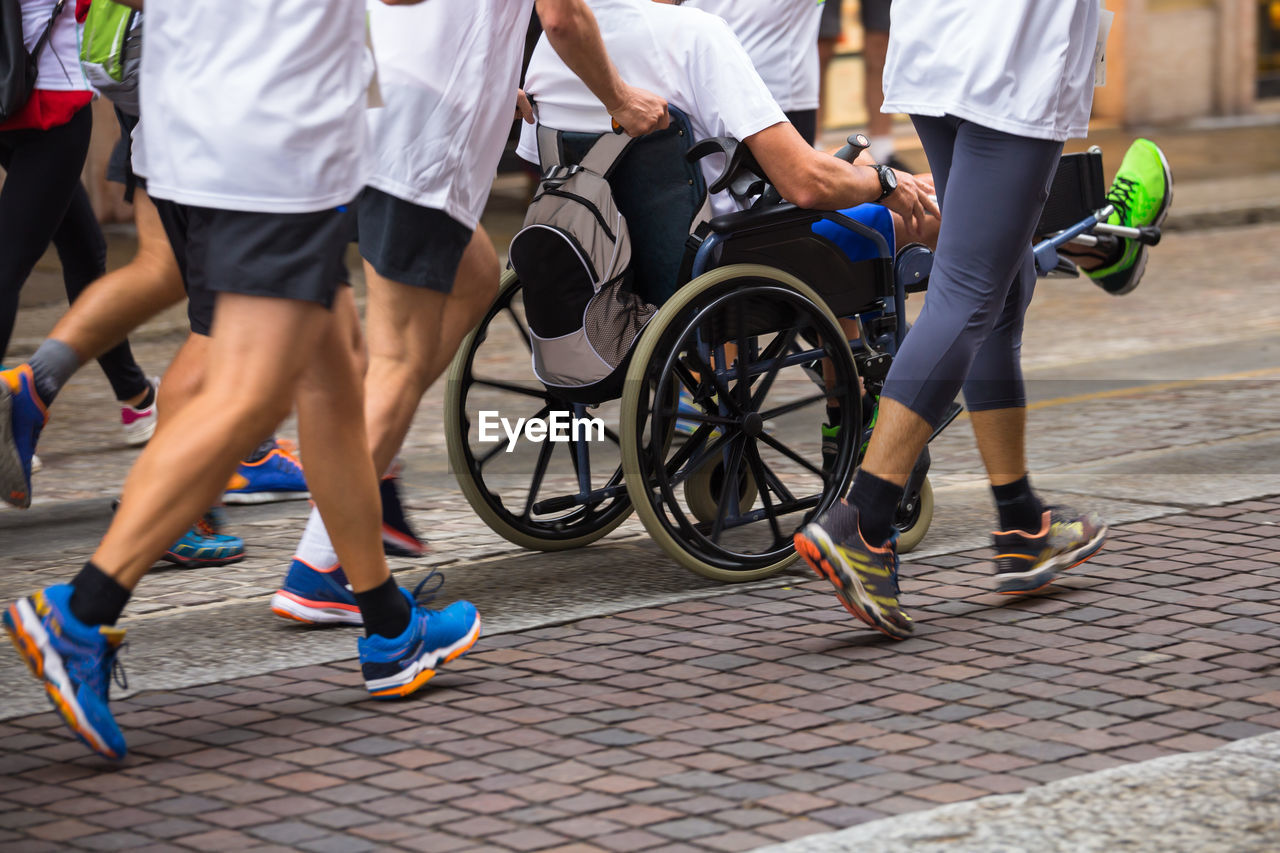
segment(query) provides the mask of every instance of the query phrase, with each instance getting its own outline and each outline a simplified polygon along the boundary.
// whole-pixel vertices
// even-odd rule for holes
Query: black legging
[[[87,154],[92,126],[91,109],[81,109],[68,123],[48,130],[23,129],[0,132],[0,164],[7,172],[0,194],[0,361],[6,352],[13,331],[21,289],[51,240],[61,261],[66,294],[70,302],[105,272],[106,243],[79,177]],[[135,361],[126,340],[97,359],[119,400],[133,398],[147,390],[147,379]]]

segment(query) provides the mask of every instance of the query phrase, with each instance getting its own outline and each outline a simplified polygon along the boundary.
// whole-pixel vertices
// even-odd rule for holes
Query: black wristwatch
[[[892,168],[886,165],[877,165],[873,167],[878,173],[882,194],[874,201],[878,202],[882,201],[894,192],[898,187],[898,182],[896,174]]]

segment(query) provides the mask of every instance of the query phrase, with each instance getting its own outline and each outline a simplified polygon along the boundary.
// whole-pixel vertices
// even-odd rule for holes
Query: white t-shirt
[[[648,0],[587,0],[599,24],[606,48],[624,81],[662,96],[689,117],[696,140],[724,135],[744,139],[787,119],[726,22],[701,10],[657,3]],[[601,103],[569,69],[544,38],[537,45],[526,76],[525,89],[536,101],[539,122],[559,131],[609,132],[611,118]],[[517,153],[531,162],[538,162],[535,127],[524,124]],[[717,215],[737,209],[726,191],[712,198],[713,213]],[[709,181],[716,176],[709,164],[704,169]]]
[[[1027,137],[1057,140],[1086,136],[1093,95],[1093,58],[1098,30],[1099,0],[896,0],[891,7],[890,41],[885,71],[883,112],[937,116],[949,114],[1008,133]]]
[[[525,38],[534,0],[432,0],[413,6],[389,7],[379,0],[370,0],[368,8],[380,90],[386,106],[368,111],[374,165],[370,185],[408,202],[443,211],[467,227],[475,228],[486,202],[512,122]]]
[[[699,8],[723,18],[736,34],[775,99],[785,111],[814,110],[819,106],[819,64],[817,50],[817,39],[822,9],[822,0],[688,0],[687,6]]]
[[[148,178],[148,192],[153,196],[191,205],[230,210],[288,213],[314,212],[345,204],[354,198],[367,181],[366,94],[372,64],[365,45],[364,0],[277,0],[229,4],[216,0],[147,0],[141,71],[141,146],[135,147],[135,172]]]
[[[68,0],[53,24],[49,39],[38,58],[36,88],[51,91],[80,91],[92,88],[83,74],[79,62],[79,33],[81,28],[75,19],[76,0]],[[57,0],[20,0],[24,44],[29,53],[49,24]]]

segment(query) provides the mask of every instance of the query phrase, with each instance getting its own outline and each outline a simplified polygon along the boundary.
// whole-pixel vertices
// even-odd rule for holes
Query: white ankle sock
[[[305,529],[294,557],[317,569],[327,569],[338,564],[338,557],[332,546],[318,509],[313,506]]]
[[[871,156],[877,164],[884,164],[894,155],[895,151],[894,137],[891,135],[885,135],[881,136],[869,136],[869,152]]]

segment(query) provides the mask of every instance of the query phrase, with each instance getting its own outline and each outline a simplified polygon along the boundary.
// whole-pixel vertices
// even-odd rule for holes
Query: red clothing
[[[81,109],[90,103],[93,97],[92,90],[62,91],[43,90],[37,87],[21,111],[0,125],[0,131],[22,129],[38,129],[45,130],[65,124]],[[83,23],[92,0],[76,0],[75,16],[78,23]]]

